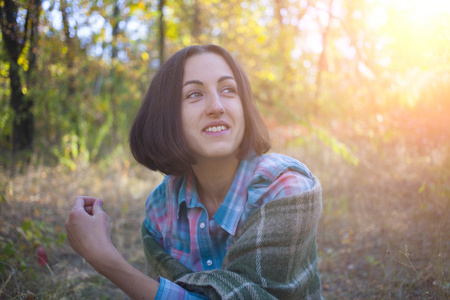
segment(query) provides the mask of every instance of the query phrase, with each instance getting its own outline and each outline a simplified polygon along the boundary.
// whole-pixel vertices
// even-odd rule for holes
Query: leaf
[[[6,244],[2,249],[0,253],[3,254],[7,256],[13,256],[15,253],[16,252],[14,246],[14,245],[10,242]]]
[[[0,192],[0,203],[5,203],[7,202],[6,197],[6,193],[4,192]]]
[[[31,220],[27,220],[25,221],[24,221],[21,227],[24,232],[31,230],[32,224]]]
[[[60,245],[64,244],[67,238],[66,234],[64,233],[60,233],[58,236],[57,240],[57,244]]]
[[[424,192],[426,188],[426,183],[423,183],[419,189],[418,192],[419,194]]]
[[[149,54],[147,52],[143,52],[141,55],[141,56],[144,61],[148,61],[149,59]]]
[[[47,255],[44,248],[42,246],[38,246],[37,249],[37,253],[38,261],[41,266],[45,266],[47,264],[48,260]]]

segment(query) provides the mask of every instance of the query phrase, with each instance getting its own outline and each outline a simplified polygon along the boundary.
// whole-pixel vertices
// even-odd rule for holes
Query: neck
[[[197,179],[197,189],[200,200],[207,210],[209,217],[213,216],[223,202],[223,201],[231,186],[239,165],[239,159],[235,158],[224,160],[215,160],[203,162],[199,162],[192,167]]]

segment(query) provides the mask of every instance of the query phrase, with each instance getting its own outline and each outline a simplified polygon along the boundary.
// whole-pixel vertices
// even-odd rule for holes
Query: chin
[[[211,151],[211,150],[207,152],[200,156],[204,159],[215,159],[213,160],[228,159],[237,158],[237,155],[239,151],[239,149],[235,150],[233,149],[227,150],[222,148],[220,149],[215,149],[218,151]]]

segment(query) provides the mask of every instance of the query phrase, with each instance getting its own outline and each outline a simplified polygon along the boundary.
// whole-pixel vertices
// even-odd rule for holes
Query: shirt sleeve
[[[168,299],[179,300],[205,300],[210,298],[203,295],[197,293],[189,292],[178,285],[162,277],[158,277],[157,280],[160,284],[156,295],[155,300],[164,300]]]
[[[301,173],[295,171],[289,170],[280,175],[276,180],[269,185],[265,194],[269,195],[272,199],[276,199],[288,196],[299,194],[308,190],[312,188],[313,184],[312,180]]]
[[[282,155],[277,154],[267,155],[259,165],[252,178],[248,186],[248,197],[247,210],[251,211],[271,201],[284,197],[300,194],[309,190],[313,187],[312,174],[306,166],[300,162],[292,158]]]

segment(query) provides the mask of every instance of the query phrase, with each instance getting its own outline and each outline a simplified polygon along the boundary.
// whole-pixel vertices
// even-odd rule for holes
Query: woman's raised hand
[[[66,223],[67,236],[71,247],[79,254],[83,257],[96,269],[100,272],[103,265],[102,260],[108,256],[108,254],[112,254],[117,251],[111,242],[110,231],[110,226],[108,220],[108,216],[103,210],[103,201],[92,197],[80,196],[75,199],[76,200]]]
[[[110,280],[126,293],[131,299],[154,299],[158,290],[159,283],[136,269],[125,260],[113,245],[111,241],[110,230],[110,226],[108,220],[108,216],[103,210],[103,201],[92,197],[80,196],[75,199],[75,203],[66,224],[67,236],[71,247],[79,254],[86,259],[89,264],[101,274]]]

